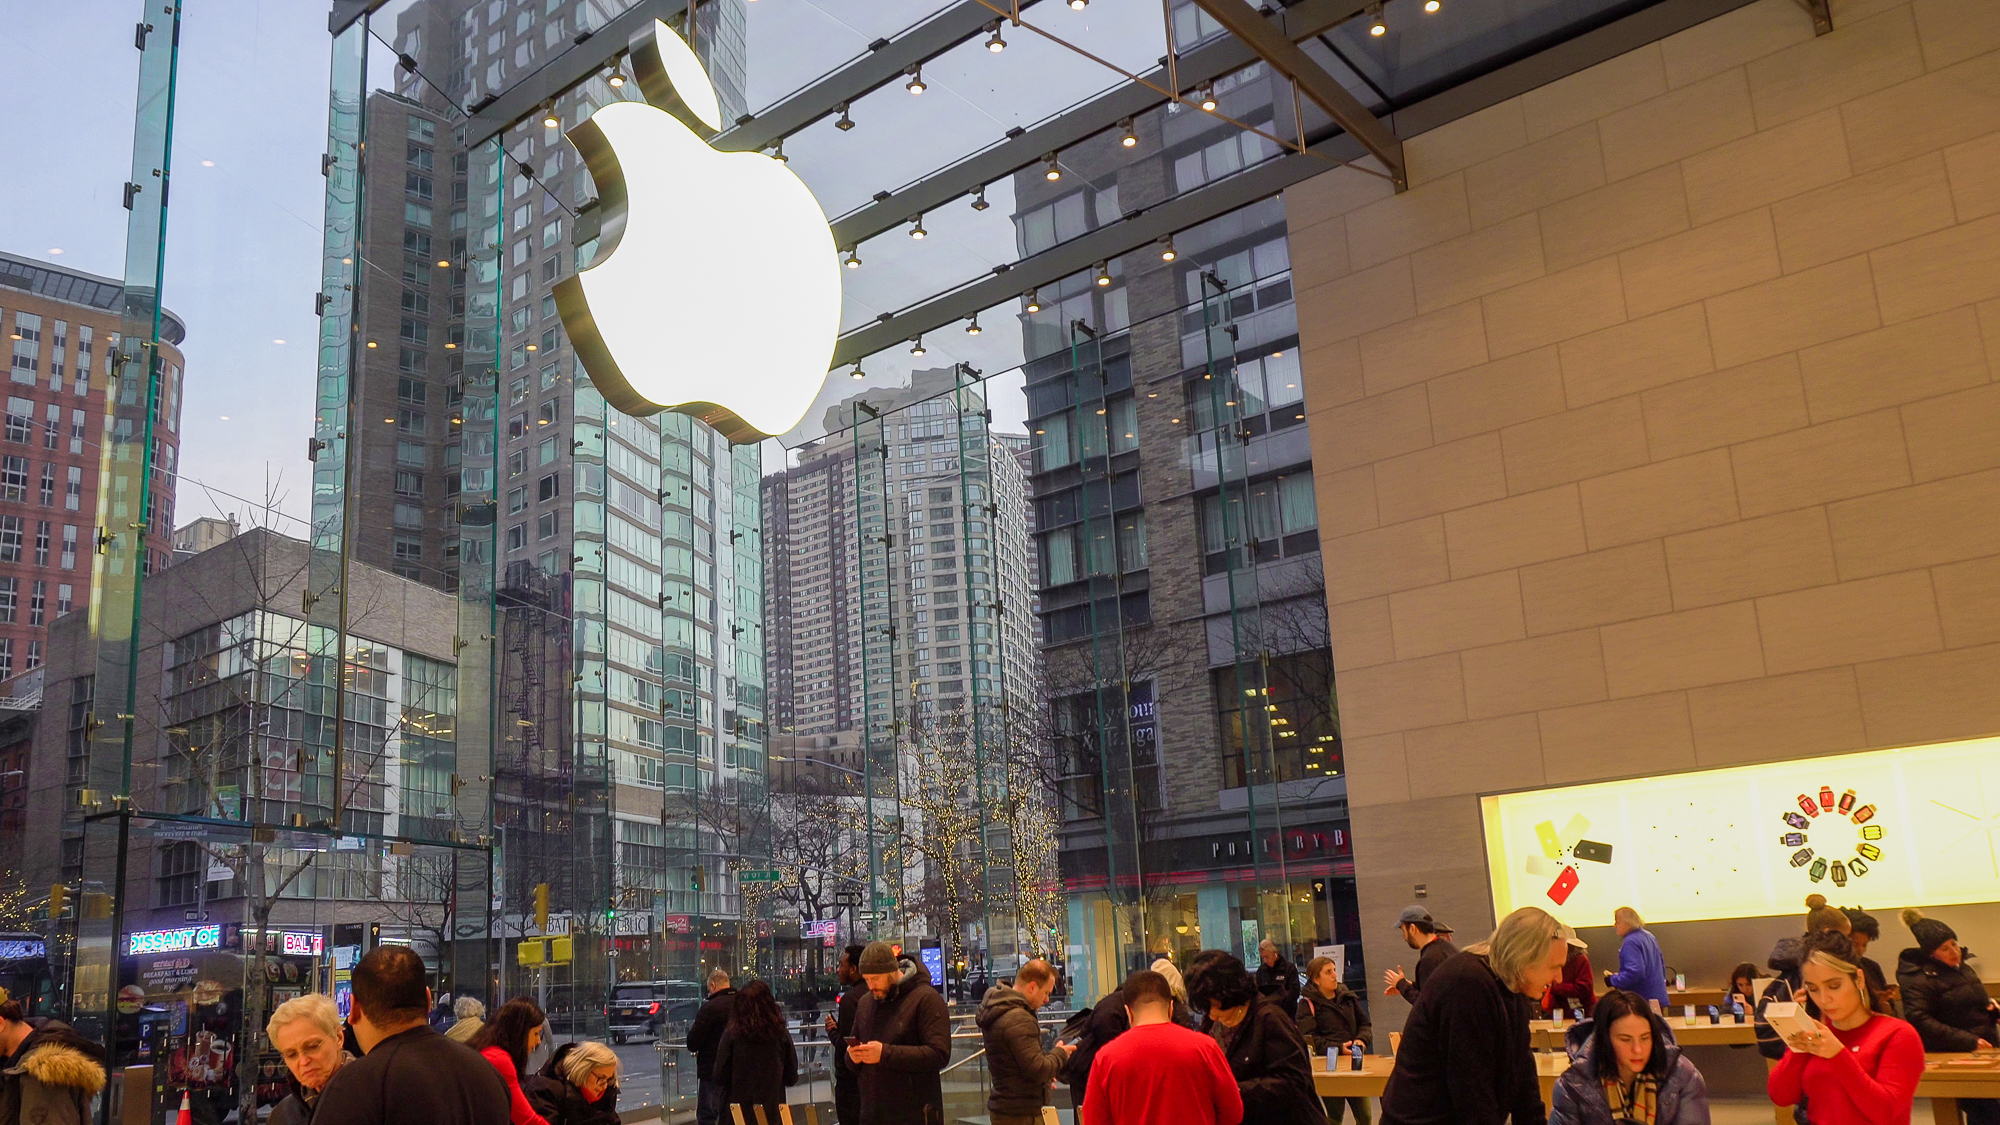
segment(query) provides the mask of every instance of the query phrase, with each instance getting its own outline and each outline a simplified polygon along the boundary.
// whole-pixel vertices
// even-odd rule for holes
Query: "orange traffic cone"
[[[192,1121],[191,1104],[189,1092],[184,1090],[175,1125],[193,1125]]]

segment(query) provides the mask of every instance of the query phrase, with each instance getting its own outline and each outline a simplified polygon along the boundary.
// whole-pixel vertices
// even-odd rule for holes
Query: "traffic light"
[[[64,884],[56,883],[51,886],[48,901],[48,911],[50,919],[61,919],[67,911],[69,890]]]
[[[693,868],[691,889],[697,892],[704,892],[706,888],[706,874],[704,866],[698,865]]]
[[[549,943],[549,949],[548,964],[567,964],[571,962],[573,949],[573,938],[566,936],[553,938]]]
[[[84,892],[81,896],[82,916],[87,919],[99,920],[111,918],[113,911],[114,902],[112,894],[99,892]]]
[[[548,924],[549,908],[549,883],[538,883],[534,891],[534,908],[536,924],[538,929],[546,932]]]

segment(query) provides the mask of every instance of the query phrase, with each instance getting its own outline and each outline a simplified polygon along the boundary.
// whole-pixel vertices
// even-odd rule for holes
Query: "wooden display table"
[[[1964,1053],[1943,1053],[1927,1054],[1925,1071],[1917,1086],[1916,1097],[1931,1099],[1933,1121],[1942,1125],[1958,1125],[1961,1119],[1958,1100],[1962,1098],[1983,1098],[2000,1099],[2000,1054],[1990,1052],[1976,1055]],[[1970,1064],[1958,1060],[1977,1060]]]
[[[1755,1027],[1748,1021],[1740,1025],[1730,1022],[1709,1025],[1705,1016],[1699,1016],[1696,1026],[1686,1026],[1682,1016],[1675,1016],[1667,1021],[1677,1043],[1683,1046],[1750,1044],[1755,1043]],[[1566,1020],[1559,1028],[1551,1021],[1535,1020],[1530,1024],[1533,1043],[1539,1050],[1565,1050],[1564,1037],[1575,1024]]]
[[[1364,1069],[1358,1072],[1350,1070],[1346,1059],[1342,1059],[1337,1069],[1329,1070],[1326,1057],[1320,1055],[1313,1058],[1312,1067],[1316,1091],[1323,1097],[1381,1097],[1395,1063],[1394,1056],[1370,1055],[1363,1057]],[[1569,1066],[1567,1055],[1538,1053],[1536,1059],[1544,1106],[1551,1104],[1556,1080]]]
[[[1695,987],[1684,990],[1668,990],[1669,1003],[1666,1008],[1677,1013],[1686,1005],[1693,1004],[1705,1016],[1707,1007],[1711,1005],[1719,1007],[1723,1006],[1725,993],[1724,989]]]

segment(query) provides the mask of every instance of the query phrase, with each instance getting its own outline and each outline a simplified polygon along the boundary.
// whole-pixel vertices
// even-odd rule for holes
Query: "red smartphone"
[[[1564,904],[1581,880],[1575,867],[1566,865],[1548,891],[1549,898],[1559,905]]]

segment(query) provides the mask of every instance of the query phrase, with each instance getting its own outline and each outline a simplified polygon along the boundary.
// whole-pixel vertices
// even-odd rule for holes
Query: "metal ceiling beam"
[[[713,146],[723,151],[758,151],[836,111],[838,104],[854,101],[902,76],[911,67],[923,63],[984,32],[986,27],[1004,16],[976,0],[967,0],[890,39],[879,39],[870,45],[868,54],[832,72],[716,138]],[[1020,8],[1025,11],[1038,0],[1021,0]]]
[[[1003,179],[1116,124],[1167,103],[1160,91],[1170,86],[1164,66],[1024,132],[985,149],[832,222],[835,245],[848,248],[903,225],[919,215]],[[1233,36],[1214,40],[1177,58],[1176,75],[1183,90],[1192,89],[1257,61],[1258,56],[1245,42]],[[1290,41],[1312,37],[1365,11],[1365,0],[1307,0],[1270,18],[1269,25]],[[719,148],[731,134],[726,132],[716,143]]]
[[[1235,38],[1247,44],[1262,59],[1294,84],[1298,92],[1325,111],[1334,122],[1355,138],[1389,170],[1399,192],[1409,186],[1400,140],[1337,80],[1296,45],[1281,16],[1269,20],[1241,0],[1194,0],[1195,5],[1212,16]]]
[[[992,274],[844,334],[836,344],[832,366],[846,365],[914,337],[926,334],[1115,257],[1149,246],[1158,239],[1278,193],[1293,184],[1328,170],[1328,162],[1318,157],[1292,153],[1139,212]],[[1397,111],[1397,119],[1413,137],[1754,2],[1750,0],[1661,0],[1648,8]],[[1313,151],[1343,163],[1368,155],[1352,134],[1342,134],[1312,146]]]
[[[472,112],[466,126],[466,145],[470,150],[508,129],[547,103],[606,67],[616,57],[626,51],[633,32],[654,20],[669,21],[680,17],[688,8],[688,0],[642,0],[574,43],[572,47],[548,61],[543,66]]]
[[[844,334],[836,344],[832,366],[844,365],[906,340],[971,316],[1119,256],[1150,245],[1161,238],[1274,195],[1291,185],[1367,154],[1352,137],[1341,134],[1311,148],[1320,156],[1292,153],[1182,195],[1061,244],[1010,267],[900,313]]]

